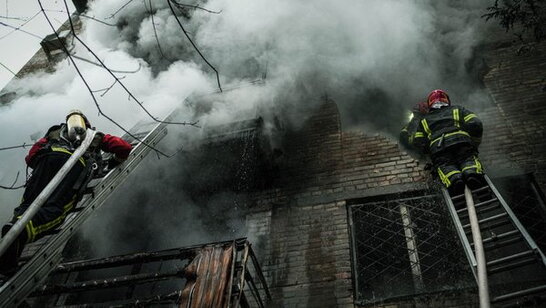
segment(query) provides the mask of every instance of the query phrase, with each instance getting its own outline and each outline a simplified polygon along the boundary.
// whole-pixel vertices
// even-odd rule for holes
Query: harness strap
[[[62,147],[58,147],[52,146],[51,149],[51,151],[58,152],[66,153],[67,154],[72,155],[73,153],[66,149]],[[81,157],[80,156],[79,160],[85,168],[86,164],[85,160]]]

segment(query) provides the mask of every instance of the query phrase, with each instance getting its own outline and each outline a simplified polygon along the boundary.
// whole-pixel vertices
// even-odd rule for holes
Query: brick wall
[[[287,133],[283,150],[284,158],[281,168],[281,174],[274,188],[254,193],[252,197],[255,203],[247,217],[248,233],[255,246],[274,298],[272,307],[354,307],[351,271],[351,257],[346,200],[373,195],[419,189],[425,186],[424,182],[427,177],[419,163],[402,151],[395,142],[379,135],[368,136],[360,132],[342,132],[337,107],[333,101],[325,101],[305,123],[299,131]]]
[[[483,113],[485,128],[484,146],[482,148],[482,156],[486,164],[517,173],[534,173],[542,191],[546,191],[546,132],[546,41],[523,49],[518,45],[507,45],[493,46],[483,54],[490,70],[484,78],[484,82],[494,102],[494,106],[487,109]]]
[[[353,307],[353,298],[349,233],[345,200],[425,188],[430,178],[421,164],[399,148],[396,142],[383,136],[342,130],[338,112],[334,102],[326,101],[306,123],[300,131],[287,133],[281,177],[274,188],[256,193],[252,196],[255,203],[248,216],[249,232],[255,241],[261,261],[274,297],[274,307]],[[517,47],[505,43],[487,46],[482,55],[490,69],[484,78],[484,84],[491,95],[491,105],[475,109],[484,123],[484,136],[480,155],[490,174],[497,174],[534,172],[542,190],[546,190],[545,160],[546,142],[545,133],[546,111],[546,43],[538,44],[525,54],[517,54]],[[442,294],[407,299],[377,307],[462,307],[477,306],[476,293]]]

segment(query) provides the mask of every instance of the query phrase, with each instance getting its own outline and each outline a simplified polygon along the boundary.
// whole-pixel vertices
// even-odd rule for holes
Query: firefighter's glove
[[[123,161],[115,158],[114,156],[107,161],[108,165],[108,169],[113,169],[120,165]]]

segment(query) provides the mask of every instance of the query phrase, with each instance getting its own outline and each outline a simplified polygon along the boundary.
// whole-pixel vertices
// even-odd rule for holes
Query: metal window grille
[[[158,307],[163,306],[174,307],[212,307],[237,308],[266,307],[271,295],[260,267],[249,242],[245,238],[237,240],[156,251],[131,254],[98,259],[68,262],[59,265],[49,277],[47,282],[27,298],[26,304],[38,307],[50,306],[61,307]]]
[[[470,287],[474,287],[475,283],[455,232],[445,204],[440,195],[420,193],[412,196],[390,195],[351,205],[349,209],[352,236],[353,268],[355,275],[355,297],[357,302],[365,304],[418,294],[452,290]]]

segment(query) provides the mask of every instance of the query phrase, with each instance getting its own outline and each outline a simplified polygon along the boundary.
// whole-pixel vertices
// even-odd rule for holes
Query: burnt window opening
[[[475,282],[445,204],[441,196],[424,191],[414,193],[387,195],[351,202],[349,209],[350,228],[352,240],[353,266],[356,302],[360,304],[368,304],[396,299],[406,296],[456,290],[475,287]]]
[[[522,224],[541,250],[546,252],[546,225],[546,206],[543,192],[540,189],[533,174],[522,174],[519,175],[499,177],[492,179],[499,191],[518,219]]]
[[[272,150],[269,139],[264,130],[264,122],[262,118],[248,120],[211,127],[206,130],[206,137],[203,143],[195,152],[194,171],[189,172],[192,176],[190,191],[195,195],[206,195],[222,191],[247,192],[262,189],[269,187],[277,171],[274,161],[275,151]]]

